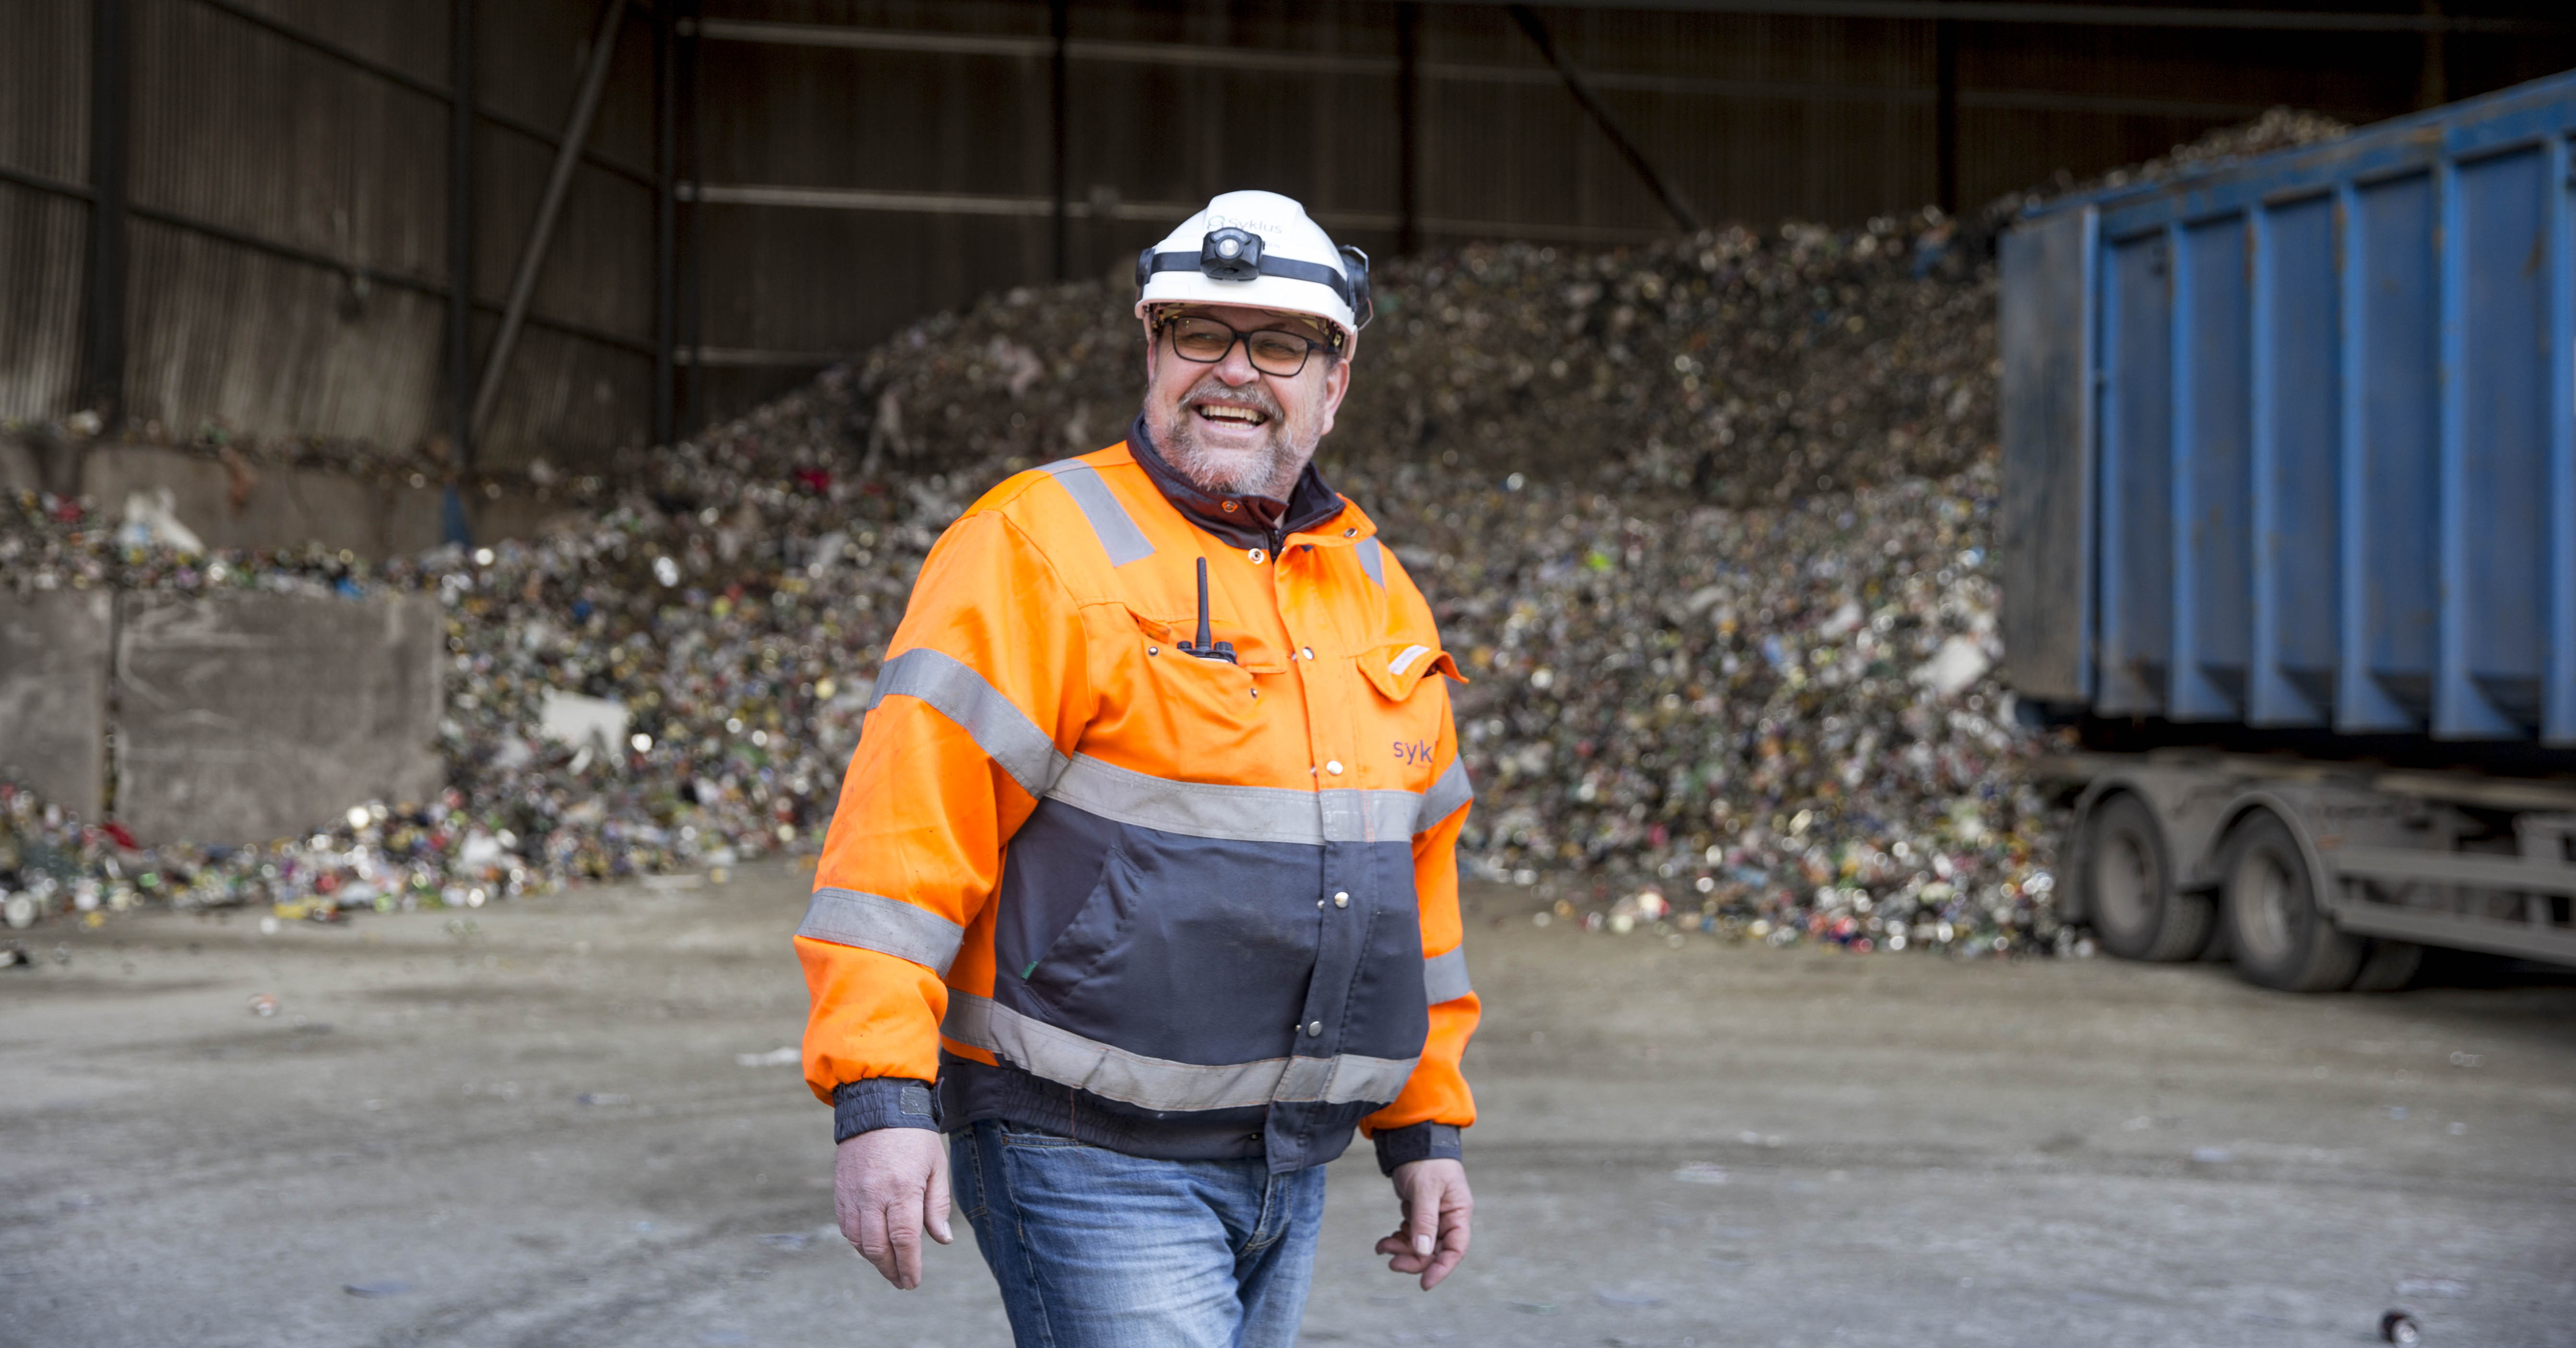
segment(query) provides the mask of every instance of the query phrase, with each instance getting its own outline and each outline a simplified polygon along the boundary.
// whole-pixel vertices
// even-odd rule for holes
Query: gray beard
[[[1199,419],[1184,406],[1167,415],[1149,415],[1149,428],[1165,461],[1186,480],[1203,490],[1220,495],[1257,495],[1285,501],[1304,466],[1311,460],[1320,437],[1309,435],[1285,416],[1272,419],[1260,452],[1248,458],[1212,454],[1199,438]]]

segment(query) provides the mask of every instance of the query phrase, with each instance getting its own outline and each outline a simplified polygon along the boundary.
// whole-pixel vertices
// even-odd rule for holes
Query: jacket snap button
[[[1336,760],[1328,760],[1324,766],[1327,772],[1334,775],[1340,775],[1343,771],[1343,766]]]
[[[1222,502],[1222,509],[1228,513],[1235,513],[1238,509],[1238,503],[1230,500]]]
[[[1319,1020],[1308,1022],[1305,1028],[1305,1032],[1309,1038],[1320,1037],[1323,1031],[1323,1023]]]
[[[1355,527],[1345,528],[1344,535],[1346,538],[1355,536],[1357,531]]]
[[[1333,897],[1333,903],[1336,908],[1347,908],[1349,904],[1349,896],[1347,892],[1337,892]]]
[[[1299,653],[1301,657],[1310,661],[1316,657],[1310,645],[1305,647],[1301,647]]]
[[[1249,550],[1247,555],[1250,561],[1256,565],[1267,561],[1267,555],[1264,549],[1255,547]]]

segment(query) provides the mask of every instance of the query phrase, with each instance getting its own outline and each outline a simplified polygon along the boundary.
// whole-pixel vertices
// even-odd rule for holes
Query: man
[[[813,998],[803,1056],[809,1085],[836,1108],[836,1190],[843,1233],[899,1289],[921,1279],[920,1233],[948,1242],[952,1182],[1021,1343],[1062,1348],[1289,1344],[1301,1319],[1329,1162],[1365,1129],[1401,1200],[1401,1223],[1376,1248],[1429,1291],[1467,1252],[1471,1203],[1458,1138],[1475,1114],[1458,1062],[1480,1012],[1463,964],[1454,853],[1471,794],[1457,753],[1445,679],[1457,677],[1420,595],[1366,516],[1327,487],[1310,463],[1343,398],[1369,302],[1365,255],[1335,247],[1295,201],[1267,192],[1223,194],[1138,262],[1148,393],[1124,444],[1018,474],[970,507],[928,555],[876,686],[796,944]]]

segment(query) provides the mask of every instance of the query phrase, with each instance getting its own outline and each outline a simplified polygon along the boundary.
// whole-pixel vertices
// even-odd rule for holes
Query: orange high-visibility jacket
[[[1452,1154],[1475,1109],[1458,1063],[1480,1013],[1465,968],[1454,853],[1472,795],[1457,749],[1446,680],[1457,676],[1424,600],[1366,517],[1307,473],[1305,527],[1226,536],[1192,522],[1165,492],[1191,490],[1126,444],[1020,473],[983,496],[929,553],[879,677],[795,943],[813,996],[803,1064],[815,1094],[836,1103],[840,1136],[890,1124],[950,1128],[997,1116],[1144,1155],[1265,1157],[1274,1171],[1330,1161],[1361,1125],[1378,1138],[1381,1163]],[[1234,661],[1195,657],[1204,558],[1210,633],[1232,647]],[[1209,513],[1255,502],[1204,498]]]

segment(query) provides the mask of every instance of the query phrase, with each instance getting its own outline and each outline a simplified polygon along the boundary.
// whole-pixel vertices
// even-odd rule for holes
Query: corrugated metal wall
[[[255,435],[420,446],[446,430],[452,397],[445,365],[450,6],[425,0],[127,0],[132,54],[125,413],[181,437],[210,422]],[[674,82],[681,168],[704,198],[680,208],[679,335],[702,359],[677,380],[682,425],[729,416],[924,313],[1054,273],[1050,7],[1041,0],[705,0],[696,78]],[[1341,237],[1381,254],[1398,245],[1400,5],[1375,1],[1079,0],[1070,7],[1067,274],[1109,274],[1211,192],[1257,184],[1300,195]],[[1539,6],[1538,14],[1647,156],[1704,220],[1851,220],[1916,209],[1937,195],[1941,35],[1931,20]],[[2576,61],[2569,38],[2450,33],[2437,47],[2416,33],[2280,32],[1958,22],[1956,197],[1971,205],[2066,170],[2091,174],[2282,102],[2362,121],[2407,110],[2428,86],[2462,97]],[[477,461],[506,475],[541,454],[568,466],[649,435],[657,326],[654,18],[639,2],[623,24],[605,98]],[[1670,232],[1671,218],[1500,5],[1417,5],[1417,232],[1430,246],[1499,235],[1604,246]],[[57,418],[79,405],[88,214],[91,7],[62,0],[0,1],[0,417]],[[488,344],[593,36],[603,0],[476,0],[473,242],[476,351]]]
[[[88,211],[83,201],[0,177],[0,417],[31,418],[69,411],[78,381],[81,297]],[[91,25],[84,7],[38,0],[0,0],[0,29],[13,35],[0,49],[0,166],[62,184],[85,183],[90,175],[86,157]]]
[[[141,431],[184,441],[209,425],[260,438],[355,441],[408,450],[445,436],[450,49],[447,5],[326,0],[127,0],[131,39],[124,414]],[[565,461],[644,439],[649,414],[653,291],[653,90],[649,20],[624,24],[606,97],[488,432],[482,466],[507,472],[541,451]],[[0,1],[0,172],[0,418],[56,418],[78,408],[90,206],[69,190],[88,188],[91,13],[59,0]],[[477,348],[487,343],[545,178],[599,12],[595,3],[487,3],[476,12],[477,104],[487,110],[474,139]]]
[[[443,269],[445,110],[441,103],[352,69],[193,0],[130,0],[133,48],[129,199],[137,211],[157,209],[358,266],[435,278]],[[363,287],[351,276],[247,249],[146,217],[129,221],[127,411],[182,432],[208,420],[249,432],[408,444],[428,432],[443,312],[434,297]],[[308,26],[326,19],[335,39],[387,63],[443,53],[443,15],[430,6],[340,6],[272,0],[278,18]]]

